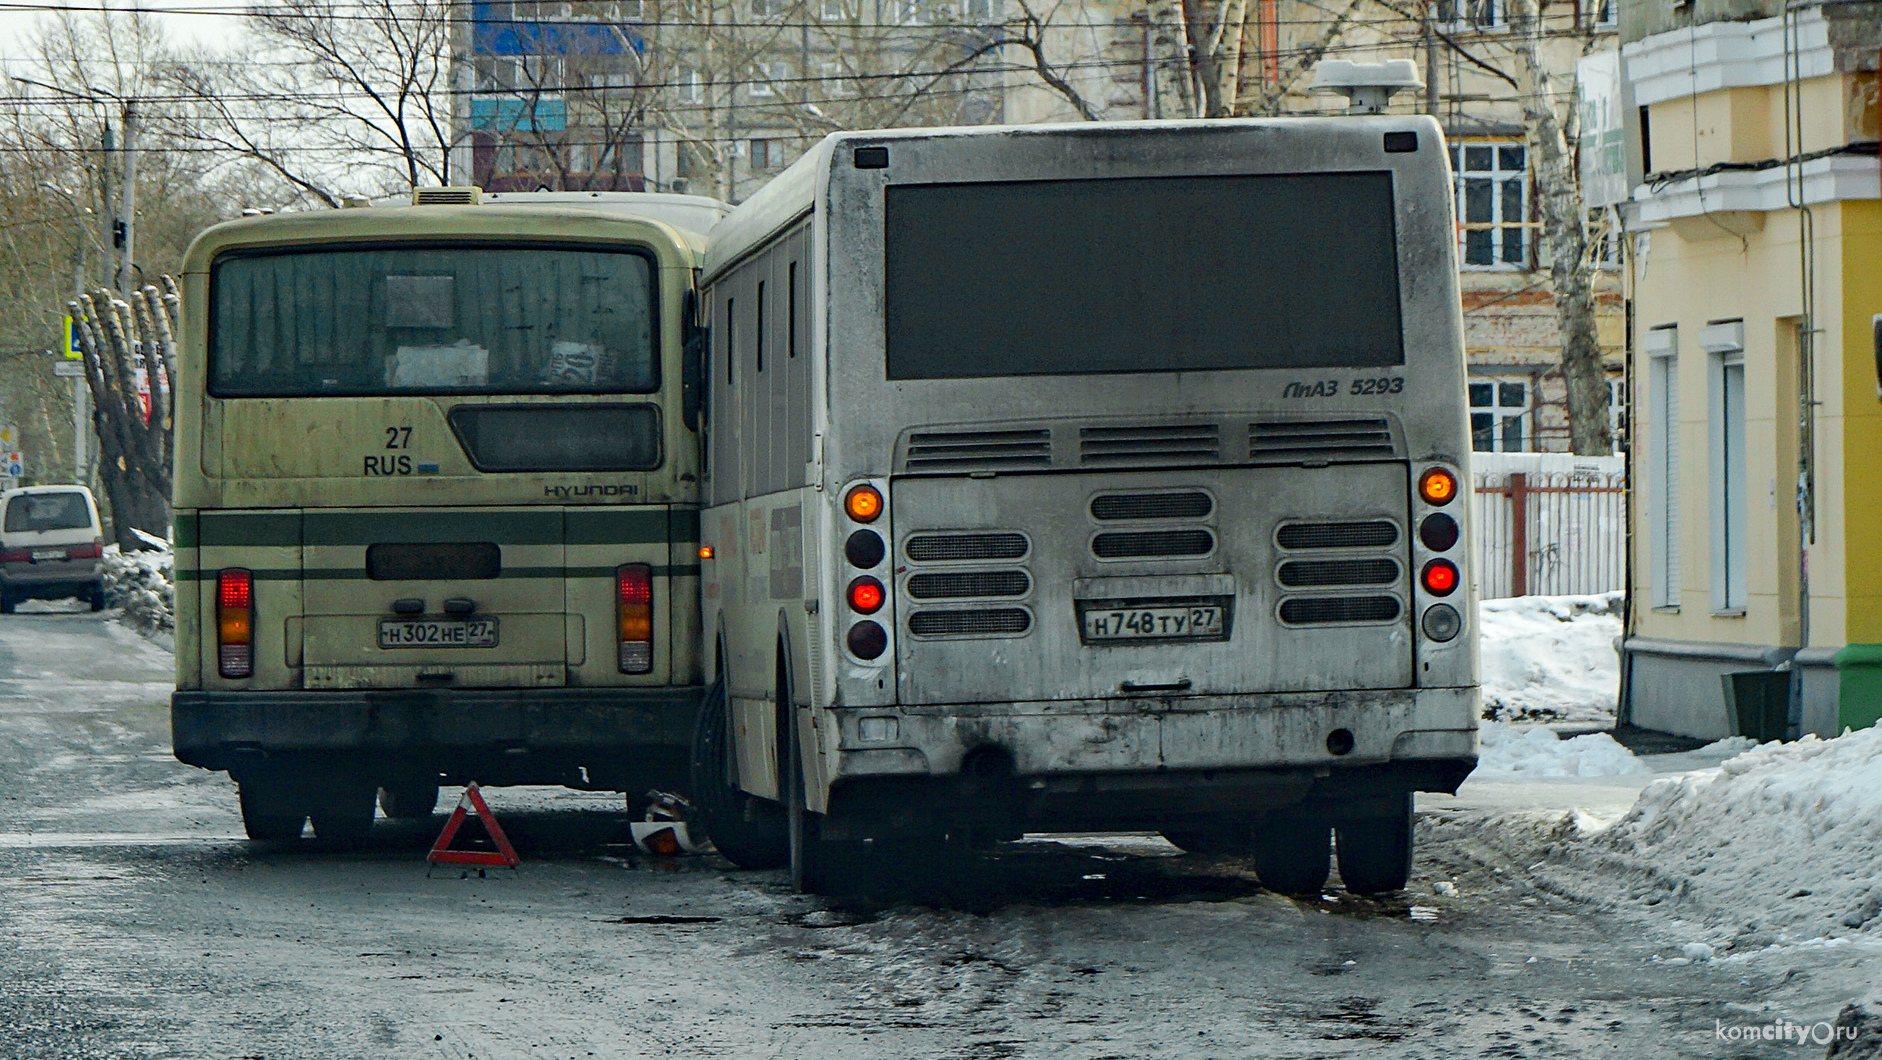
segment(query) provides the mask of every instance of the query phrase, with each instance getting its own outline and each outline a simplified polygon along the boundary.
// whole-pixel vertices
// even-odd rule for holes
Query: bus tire
[[[1318,892],[1326,883],[1330,870],[1331,827],[1323,818],[1312,814],[1297,816],[1285,812],[1260,826],[1254,834],[1252,853],[1256,871],[1262,885],[1270,890],[1285,894],[1309,894]]]
[[[376,785],[364,785],[357,783],[337,782],[330,785],[323,794],[316,797],[310,816],[315,836],[329,842],[352,843],[364,840],[370,833],[374,818],[374,797],[378,791]]]
[[[378,792],[378,805],[388,819],[397,820],[421,820],[429,818],[435,811],[440,792],[438,783],[434,780],[405,779],[381,788]]]
[[[1337,857],[1341,878],[1348,891],[1363,895],[1381,894],[1402,890],[1410,879],[1413,857],[1413,795],[1407,792],[1389,814],[1342,820],[1337,825]]]
[[[774,869],[786,866],[790,860],[789,839],[782,809],[777,803],[750,795],[728,780],[731,739],[728,704],[723,673],[705,694],[696,725],[690,765],[692,798],[705,833],[722,855],[744,869]]]
[[[238,780],[238,795],[245,833],[249,839],[259,842],[278,843],[291,842],[300,838],[307,815],[292,787],[273,776],[249,776]]]

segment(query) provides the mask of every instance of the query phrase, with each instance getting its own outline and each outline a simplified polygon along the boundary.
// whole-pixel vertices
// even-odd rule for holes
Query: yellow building
[[[1882,309],[1882,182],[1878,180],[1876,71],[1882,28],[1873,4],[1822,3],[1785,10],[1782,0],[1695,0],[1690,5],[1627,0],[1621,14],[1623,78],[1641,121],[1632,145],[1644,176],[1626,207],[1635,313],[1630,358],[1634,416],[1631,615],[1624,647],[1623,718],[1641,726],[1710,738],[1734,731],[1722,674],[1762,672],[1785,675],[1739,683],[1748,700],[1760,685],[1798,731],[1829,735],[1882,718],[1882,401],[1870,319]]]

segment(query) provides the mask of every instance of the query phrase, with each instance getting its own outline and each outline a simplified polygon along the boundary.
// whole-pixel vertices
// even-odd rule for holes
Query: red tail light
[[[217,633],[219,653],[219,674],[225,678],[246,678],[252,675],[254,620],[252,571],[230,567],[219,572],[217,578]]]
[[[31,561],[30,551],[22,549],[0,551],[0,562],[6,562],[11,563],[15,562],[22,563]]]
[[[1458,568],[1448,560],[1434,559],[1424,566],[1421,577],[1424,587],[1432,594],[1438,596],[1447,596],[1458,587],[1460,577]]]
[[[617,568],[617,619],[620,672],[628,674],[647,674],[653,669],[653,619],[651,566],[644,564],[628,564]]]
[[[873,614],[881,608],[885,601],[885,589],[882,583],[873,577],[862,576],[853,580],[847,588],[850,609],[862,614]]]
[[[70,558],[75,559],[101,558],[103,553],[102,545],[93,542],[93,544],[81,545],[71,547],[68,552]]]

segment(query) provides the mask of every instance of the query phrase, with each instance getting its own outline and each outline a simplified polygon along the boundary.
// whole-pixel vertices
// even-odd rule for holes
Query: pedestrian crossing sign
[[[68,315],[63,318],[63,333],[61,353],[65,358],[74,359],[80,359],[83,355],[83,342],[81,332],[76,328],[74,318]]]

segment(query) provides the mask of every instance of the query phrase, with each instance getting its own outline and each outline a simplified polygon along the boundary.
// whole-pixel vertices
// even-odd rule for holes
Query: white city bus
[[[1269,887],[1308,892],[1325,884],[1334,836],[1344,885],[1367,894],[1401,888],[1410,870],[1413,791],[1452,791],[1475,765],[1479,695],[1464,501],[1469,452],[1449,175],[1440,127],[1428,117],[1341,117],[896,131],[832,135],[716,227],[704,272],[711,319],[702,582],[708,697],[694,754],[695,790],[720,849],[746,865],[790,863],[800,888],[839,888],[901,839],[997,839],[1037,831],[1155,829],[1190,851],[1248,852]]]
[[[552,784],[635,793],[684,782],[700,692],[697,574],[698,445],[685,365],[704,235],[726,208],[711,199],[665,195],[481,195],[476,188],[420,189],[417,204],[285,214],[220,224],[197,237],[186,262],[184,333],[176,398],[177,689],[171,707],[177,758],[234,776],[249,837],[277,841],[299,837],[309,817],[321,839],[358,837],[372,826],[375,798],[391,818],[430,815],[441,783]]]

